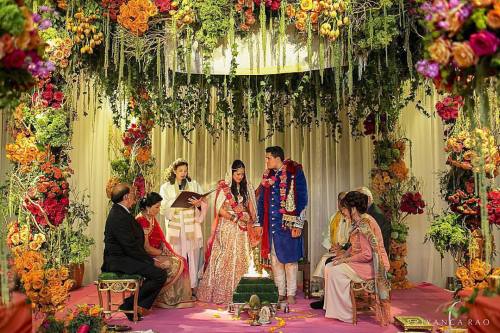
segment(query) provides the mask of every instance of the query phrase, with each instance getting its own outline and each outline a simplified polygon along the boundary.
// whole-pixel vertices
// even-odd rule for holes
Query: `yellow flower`
[[[29,243],[29,246],[30,250],[34,250],[35,251],[39,250],[41,246],[41,243],[40,243],[33,241]]]
[[[46,240],[46,239],[45,235],[41,233],[38,233],[34,235],[33,240],[35,242],[40,243],[38,244],[43,244]]]
[[[18,234],[17,232],[13,234],[10,238],[10,239],[13,244],[14,245],[18,245],[20,243],[20,239],[19,232]]]
[[[311,0],[301,0],[300,5],[301,9],[304,11],[308,11],[312,10],[313,6],[313,1]]]
[[[465,289],[470,289],[474,287],[475,283],[473,279],[471,278],[466,278],[468,279],[461,280],[462,285],[464,288]]]
[[[456,271],[456,277],[461,280],[463,280],[469,278],[469,271],[466,267],[460,266],[462,267],[458,267]]]
[[[485,270],[483,268],[480,268],[472,270],[471,275],[472,278],[478,281],[480,281],[484,280],[487,274]]]
[[[59,275],[62,280],[64,280],[68,279],[69,275],[69,271],[67,267],[61,267],[59,271]]]

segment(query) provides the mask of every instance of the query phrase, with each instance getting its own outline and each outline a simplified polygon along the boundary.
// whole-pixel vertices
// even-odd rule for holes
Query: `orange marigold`
[[[404,160],[400,159],[390,165],[390,170],[395,176],[398,180],[404,180],[408,177],[408,173],[409,171]]]

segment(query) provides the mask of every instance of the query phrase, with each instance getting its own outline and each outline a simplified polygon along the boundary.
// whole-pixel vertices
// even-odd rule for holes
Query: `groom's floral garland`
[[[229,203],[234,212],[235,212],[238,219],[237,223],[240,230],[245,231],[247,230],[247,227],[241,220],[244,214],[243,213],[244,208],[243,208],[242,204],[237,202],[235,199],[235,197],[231,191],[230,187],[228,185],[225,181],[221,181],[219,184],[219,190],[222,190],[224,194],[226,199]]]
[[[282,214],[286,214],[286,201],[287,183],[287,179],[286,164],[282,164],[284,165],[274,174],[276,174],[281,171],[279,188],[280,187],[280,208],[279,212]],[[269,176],[271,169],[266,169],[264,173],[262,178],[263,178],[261,183],[263,187],[268,188],[272,187],[278,179],[275,175]]]

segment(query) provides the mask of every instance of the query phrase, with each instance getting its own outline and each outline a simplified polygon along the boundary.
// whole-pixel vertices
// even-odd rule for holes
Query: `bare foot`
[[[287,300],[288,304],[296,304],[295,296],[287,296]]]
[[[279,299],[278,300],[279,302],[284,301],[286,297],[281,295],[279,295]]]

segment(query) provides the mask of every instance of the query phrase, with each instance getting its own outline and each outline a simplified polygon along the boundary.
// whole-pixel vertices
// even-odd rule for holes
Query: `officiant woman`
[[[175,252],[186,259],[189,267],[190,283],[195,294],[200,270],[200,252],[203,245],[203,237],[201,224],[204,220],[207,210],[207,206],[206,199],[191,200],[192,208],[171,208],[172,204],[182,190],[203,194],[201,186],[194,180],[189,177],[188,162],[183,159],[176,159],[169,167],[166,172],[166,181],[160,188],[160,194],[163,199],[160,208],[160,214],[165,217],[165,222],[167,233],[167,242],[172,245]]]

